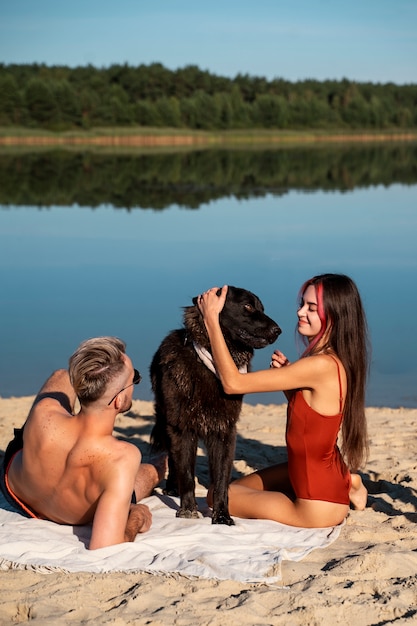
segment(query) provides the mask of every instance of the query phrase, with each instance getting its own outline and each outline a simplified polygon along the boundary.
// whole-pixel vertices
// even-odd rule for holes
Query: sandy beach
[[[362,475],[369,494],[365,511],[351,511],[338,539],[327,548],[315,550],[300,562],[284,561],[282,565],[282,581],[276,585],[242,583],[230,580],[192,579],[177,575],[155,575],[143,573],[48,573],[11,568],[0,571],[0,624],[30,623],[49,624],[116,624],[197,626],[312,625],[353,623],[358,626],[417,623],[417,409],[367,408],[370,439],[370,456]],[[244,405],[239,425],[234,474],[238,476],[285,458],[285,405]],[[129,413],[119,416],[116,422],[115,436],[128,439],[140,448],[146,461],[150,431],[153,424],[153,403],[135,400]],[[33,398],[0,398],[0,457],[15,428],[23,423]],[[208,473],[204,452],[200,448],[197,466],[198,486],[207,487]]]

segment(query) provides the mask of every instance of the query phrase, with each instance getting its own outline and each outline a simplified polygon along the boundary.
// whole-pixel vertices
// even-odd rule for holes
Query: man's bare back
[[[137,533],[149,530],[151,523],[151,513],[146,505],[132,504],[132,493],[137,501],[147,496],[163,477],[165,465],[141,464],[141,452],[132,444],[118,440],[112,436],[115,419],[118,413],[128,410],[131,406],[134,372],[131,360],[123,353],[121,369],[108,384],[104,394],[94,402],[82,403],[79,413],[74,413],[75,402],[77,397],[66,370],[59,370],[52,375],[42,388],[36,399],[25,424],[23,438],[23,449],[15,454],[8,471],[8,483],[12,492],[41,517],[62,524],[83,524],[92,523],[91,549],[128,541],[133,541]],[[119,390],[112,402],[106,402]]]

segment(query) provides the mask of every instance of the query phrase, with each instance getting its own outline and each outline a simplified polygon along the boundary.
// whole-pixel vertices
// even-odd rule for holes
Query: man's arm
[[[151,513],[146,505],[131,505],[131,497],[133,492],[135,479],[140,463],[140,451],[129,443],[129,447],[124,449],[124,454],[112,460],[107,466],[108,473],[105,479],[104,489],[97,506],[93,521],[91,538],[89,548],[95,549],[134,540],[138,532],[144,532],[151,527]]]
[[[70,381],[68,371],[64,369],[60,369],[55,371],[45,382],[38,393],[33,403],[31,410],[42,400],[47,399],[52,399],[58,401],[65,410],[70,413],[73,413],[77,397]]]
[[[131,505],[130,498],[121,501],[120,494],[108,492],[105,492],[100,498],[93,521],[91,538],[89,548],[91,550],[126,542],[133,542],[138,533],[147,531],[151,527],[152,517],[151,513],[146,505],[141,504]]]
[[[55,402],[58,402],[65,411],[70,414],[74,414],[75,404],[77,397],[73,388],[70,382],[68,371],[63,369],[55,371],[45,382],[36,396],[29,412],[28,416],[23,425],[20,429],[15,429],[15,437],[8,451],[8,458],[12,457],[13,452],[23,447],[23,434],[26,424],[33,414],[38,404],[43,400],[43,408],[50,402],[53,411],[56,407]]]

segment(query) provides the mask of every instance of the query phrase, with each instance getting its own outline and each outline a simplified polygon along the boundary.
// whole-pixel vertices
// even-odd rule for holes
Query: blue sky
[[[206,3],[195,0],[70,0],[0,0],[0,63],[41,63],[73,66],[91,64],[99,68],[118,63],[135,65],[159,62],[171,69],[193,64],[216,74],[233,77],[240,73],[271,78],[277,77],[294,81],[309,78],[321,80],[346,78],[359,81],[409,83],[417,83],[417,0],[352,0],[345,2],[338,0],[212,0]]]

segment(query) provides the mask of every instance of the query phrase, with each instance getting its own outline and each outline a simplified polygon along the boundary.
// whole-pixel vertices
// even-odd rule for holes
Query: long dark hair
[[[343,413],[341,451],[350,469],[355,472],[362,466],[368,456],[368,441],[365,411],[365,393],[369,369],[370,347],[366,317],[359,292],[353,280],[343,274],[323,274],[314,277],[304,283],[300,291],[301,296],[311,284],[315,287],[318,305],[318,312],[322,325],[320,333],[307,347],[302,356],[313,355],[316,351],[331,350],[339,357],[345,369],[347,378],[347,390]]]

